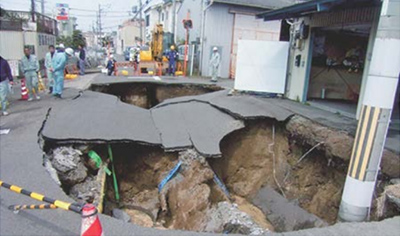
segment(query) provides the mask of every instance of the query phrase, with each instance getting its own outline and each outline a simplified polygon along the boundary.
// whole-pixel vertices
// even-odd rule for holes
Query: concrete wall
[[[229,6],[221,4],[214,4],[206,11],[205,25],[204,40],[203,51],[202,66],[201,71],[203,76],[210,76],[209,60],[210,60],[212,49],[215,46],[217,46],[221,55],[221,64],[219,70],[219,75],[223,78],[228,78],[229,76],[230,53],[233,29],[234,14],[229,13]]]
[[[312,63],[309,61],[312,57],[312,54],[310,54],[311,38],[311,34],[309,34],[309,37],[301,42],[301,45],[298,47],[291,47],[290,54],[291,60],[289,60],[288,69],[287,89],[285,90],[287,91],[286,95],[289,99],[296,100],[301,102],[305,102],[306,96],[305,86],[306,86],[308,82],[307,67],[308,63]],[[298,55],[302,56],[301,57],[300,67],[295,66],[295,62],[294,58]],[[308,17],[296,19],[296,23],[301,23],[304,19],[304,23],[307,24],[310,22]]]
[[[51,44],[55,44],[55,40],[56,40],[54,35],[47,34],[34,32],[10,31],[1,31],[0,36],[0,41],[8,43],[0,43],[0,55],[8,60],[20,60],[23,56],[23,49],[24,45],[33,45],[35,50],[35,54],[38,58],[38,60],[43,60],[48,50],[48,46]],[[41,38],[39,41],[39,36]]]
[[[20,60],[23,55],[23,36],[22,32],[14,31],[1,31],[0,34],[0,46],[0,55],[7,60]],[[3,43],[6,42],[8,43]]]

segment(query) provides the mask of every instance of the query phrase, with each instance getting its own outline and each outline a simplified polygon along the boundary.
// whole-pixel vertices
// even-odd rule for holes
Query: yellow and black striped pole
[[[31,204],[33,205],[13,205],[9,206],[9,209],[15,211],[17,211],[27,209],[57,209],[57,207],[53,204],[35,204],[37,205]]]
[[[386,11],[387,9],[396,7],[396,0],[384,0],[379,21],[380,23],[374,22],[372,32],[376,32],[373,49],[371,61],[369,68],[364,95],[361,99],[362,108],[356,134],[345,184],[339,210],[339,220],[344,221],[364,221],[368,216],[370,210],[381,160],[394,102],[399,77],[400,47],[400,37],[397,30],[400,26],[398,19],[400,15],[400,11],[393,11],[394,14],[389,16]]]
[[[14,192],[25,195],[39,201],[45,202],[51,204],[52,204],[57,207],[65,210],[72,211],[76,213],[81,214],[82,208],[83,207],[75,203],[69,203],[62,201],[46,197],[44,195],[26,190],[19,187],[15,185],[11,185],[4,182],[0,180],[0,186],[8,189]]]

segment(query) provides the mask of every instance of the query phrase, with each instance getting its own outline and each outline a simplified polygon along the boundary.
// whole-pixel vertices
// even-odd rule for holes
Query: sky
[[[104,12],[102,15],[102,24],[103,32],[107,32],[116,31],[119,24],[133,16],[134,15],[129,13],[134,5],[139,5],[137,0],[45,0],[45,13],[51,15],[56,13],[56,3],[62,3],[69,4],[70,9],[69,14],[77,17],[77,28],[83,31],[87,31],[92,29],[92,26],[96,24],[96,10],[97,12],[100,4]],[[0,0],[0,6],[8,10],[16,10],[29,11],[30,9],[31,0]],[[38,13],[41,12],[41,0],[35,0]]]

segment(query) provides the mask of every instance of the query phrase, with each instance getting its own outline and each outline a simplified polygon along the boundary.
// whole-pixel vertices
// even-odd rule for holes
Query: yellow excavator
[[[156,74],[162,73],[162,72],[167,70],[168,66],[168,61],[167,57],[163,55],[165,49],[169,48],[168,44],[172,44],[172,36],[169,34],[164,34],[163,25],[158,23],[154,28],[152,35],[152,41],[150,42],[150,46],[142,46],[140,52],[140,62],[139,66],[140,66],[141,73]]]
[[[150,47],[143,47],[141,51],[140,50],[140,55],[141,61],[149,61],[162,62],[160,61],[166,62],[168,61],[166,57],[163,54],[164,49],[163,46],[164,38],[163,40],[164,35],[163,26],[162,24],[157,24],[154,29],[152,33],[152,40],[150,44]]]

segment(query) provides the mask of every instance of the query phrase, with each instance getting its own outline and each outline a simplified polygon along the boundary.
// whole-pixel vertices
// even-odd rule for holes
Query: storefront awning
[[[371,6],[376,5],[378,1],[372,0],[314,0],[310,0],[312,1],[307,1],[303,3],[297,4],[282,8],[274,10],[263,12],[256,15],[256,17],[260,19],[264,19],[264,21],[275,20],[290,18],[294,18],[320,12],[331,11],[335,9],[339,9],[356,7],[365,6]]]

